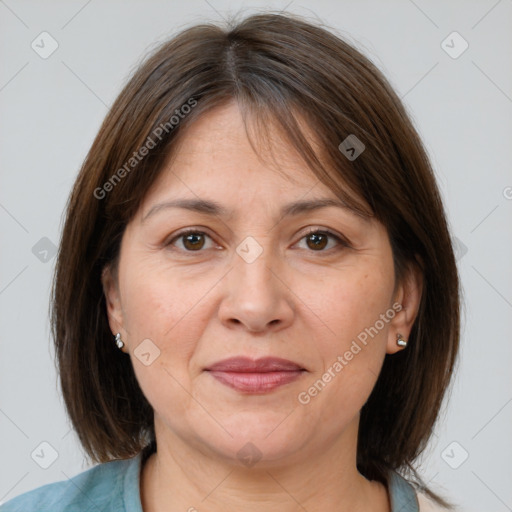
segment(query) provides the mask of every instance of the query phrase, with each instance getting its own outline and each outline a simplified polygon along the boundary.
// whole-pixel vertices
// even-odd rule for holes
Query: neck
[[[158,427],[155,417],[155,428],[159,449],[148,458],[142,469],[140,486],[143,512],[201,511],[220,512],[239,509],[248,512],[259,512],[263,509],[267,512],[294,512],[308,510],[363,512],[369,510],[376,512],[390,512],[389,498],[385,486],[375,481],[369,481],[356,470],[356,443],[347,441],[357,439],[357,421],[349,426],[340,436],[323,449],[319,447],[304,447],[304,450],[277,461],[267,461],[263,458],[251,467],[247,467],[236,461],[223,459],[217,454],[207,452],[203,446],[193,447],[169,431]]]

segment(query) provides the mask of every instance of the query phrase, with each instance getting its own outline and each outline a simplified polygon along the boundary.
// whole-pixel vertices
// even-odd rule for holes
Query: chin
[[[217,434],[213,439],[211,428],[206,432],[195,432],[203,438],[201,444],[209,446],[221,458],[232,463],[250,468],[254,467],[263,468],[275,467],[285,462],[290,463],[289,459],[305,444],[304,431],[291,431],[292,423],[291,418],[283,420],[283,415],[276,422],[274,414],[266,420],[260,417],[256,418],[249,414],[241,414],[234,422],[222,423],[227,431],[231,433],[233,437],[229,436],[223,429],[217,429]],[[284,425],[288,420],[291,424]],[[205,434],[204,438],[201,434]]]

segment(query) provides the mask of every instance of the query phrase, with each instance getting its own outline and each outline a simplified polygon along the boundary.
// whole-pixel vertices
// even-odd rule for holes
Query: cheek
[[[189,362],[193,355],[197,342],[201,335],[202,326],[198,323],[190,320],[196,318],[194,305],[199,300],[189,294],[170,277],[170,273],[164,273],[148,263],[133,265],[125,275],[124,284],[124,311],[129,337],[128,342],[134,371],[138,382],[143,392],[155,411],[170,410],[175,414],[184,415],[190,404],[190,398],[184,390],[190,388]],[[148,344],[151,364],[146,364],[140,356],[142,345],[141,341],[149,339],[153,344]]]
[[[355,269],[336,281],[332,279],[328,294],[324,296],[323,303],[329,306],[323,309],[320,316],[331,332],[317,341],[321,359],[322,369],[314,375],[308,383],[311,387],[303,390],[308,396],[303,395],[304,401],[309,400],[318,407],[318,414],[326,420],[333,421],[332,411],[337,409],[336,418],[342,423],[359,411],[366,401],[375,384],[385,356],[390,317],[385,316],[389,313],[394,283],[394,277],[387,264],[378,264],[359,271]]]
[[[187,318],[183,305],[186,301],[176,284],[169,281],[169,276],[165,277],[146,257],[138,260],[126,258],[121,284],[121,291],[123,298],[123,316],[128,336],[127,342],[133,363],[134,370],[143,390],[152,394],[165,384],[166,389],[172,386],[172,375],[182,380],[186,377],[186,364],[194,348],[188,341],[193,334],[181,331]],[[140,355],[147,352],[151,354],[148,365]]]
[[[332,347],[338,350],[354,339],[378,322],[379,331],[385,331],[388,323],[382,326],[381,315],[389,311],[394,285],[394,275],[384,263],[373,266],[368,265],[359,269],[355,268],[336,280],[332,280],[327,297],[324,296],[324,302],[329,307],[324,307],[322,311],[322,318],[326,318],[326,323],[337,336],[340,341],[339,345]]]
[[[134,336],[153,337],[157,340],[164,329],[171,329],[177,315],[176,308],[176,300],[171,287],[166,286],[164,282],[156,280],[148,273],[134,273],[126,281],[125,292],[124,313],[128,331]]]
[[[130,332],[141,334],[149,338],[151,333],[158,340],[163,333],[173,328],[183,314],[183,306],[187,301],[186,289],[180,288],[179,283],[176,279],[176,273],[162,265],[160,259],[128,247],[121,274],[121,294],[123,298],[123,310],[124,318]]]
[[[159,259],[145,256],[126,258],[121,281],[121,291],[123,298],[123,312],[126,328],[129,334],[128,343],[134,362],[134,369],[142,385],[158,388],[163,382],[172,381],[171,375],[184,384],[190,380],[189,363],[202,336],[206,319],[203,309],[209,304],[204,298],[217,280],[210,278],[189,280],[180,276],[180,272]],[[144,339],[150,339],[157,347],[158,357],[150,366],[146,367],[137,361],[137,348]]]

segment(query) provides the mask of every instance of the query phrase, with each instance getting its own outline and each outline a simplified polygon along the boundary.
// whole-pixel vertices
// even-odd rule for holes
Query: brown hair
[[[137,210],[186,127],[206,111],[236,99],[245,118],[257,123],[256,134],[263,134],[272,121],[320,179],[362,215],[374,215],[387,228],[394,256],[397,281],[410,264],[420,267],[424,282],[419,312],[411,332],[408,349],[386,357],[375,387],[361,412],[357,454],[357,468],[366,478],[387,483],[387,471],[398,469],[415,477],[415,483],[442,506],[450,504],[425,486],[412,465],[427,444],[451,380],[459,348],[459,279],[443,206],[427,154],[401,102],[381,72],[355,48],[331,31],[292,14],[256,14],[224,28],[209,23],[190,27],[161,45],[146,59],[125,86],[106,117],[81,168],[68,203],[52,293],[52,328],[64,401],[81,443],[92,462],[102,462],[131,457],[155,443],[153,410],[140,389],[129,358],[122,355],[116,347],[108,323],[100,274],[107,264],[115,267],[124,229]],[[351,134],[365,144],[364,153],[350,162],[337,146]],[[321,142],[314,149],[305,137],[299,121],[304,121]]]

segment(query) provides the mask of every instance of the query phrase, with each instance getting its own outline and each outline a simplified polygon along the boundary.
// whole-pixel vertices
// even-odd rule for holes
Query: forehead
[[[289,186],[294,184],[306,187],[317,182],[317,178],[307,166],[297,152],[281,134],[274,123],[265,125],[264,130],[259,130],[258,120],[249,117],[246,125],[236,101],[232,100],[227,104],[208,111],[186,128],[180,138],[177,146],[168,158],[166,169],[180,174],[181,178],[196,176],[204,180],[212,179],[218,183],[222,172],[222,180],[237,181],[244,183],[247,178],[257,177],[261,181],[272,179],[270,173],[276,179],[280,178]]]
[[[181,133],[173,150],[167,159],[160,175],[146,196],[138,216],[142,221],[160,205],[186,201],[193,210],[231,218],[237,217],[237,209],[254,213],[260,209],[280,211],[284,215],[312,210],[313,206],[304,204],[298,207],[292,203],[320,200],[335,202],[356,214],[327,185],[320,181],[298,152],[273,124],[265,125],[262,133],[258,132],[261,119],[249,119],[246,125],[237,103],[233,101],[204,113]],[[301,130],[315,151],[319,151],[319,144],[304,124],[303,119],[297,118]]]
[[[229,199],[229,194],[235,194],[240,190],[257,190],[261,193],[268,194],[277,187],[282,194],[303,194],[315,187],[316,192],[330,193],[329,188],[322,184],[297,152],[274,125],[265,125],[264,131],[258,131],[258,120],[249,119],[246,125],[236,100],[228,103],[204,113],[180,133],[177,143],[168,157],[161,174],[147,195],[149,200],[175,190],[181,194],[186,191],[190,194],[202,192],[222,192],[225,200]],[[317,145],[316,141],[308,137],[308,142]]]

